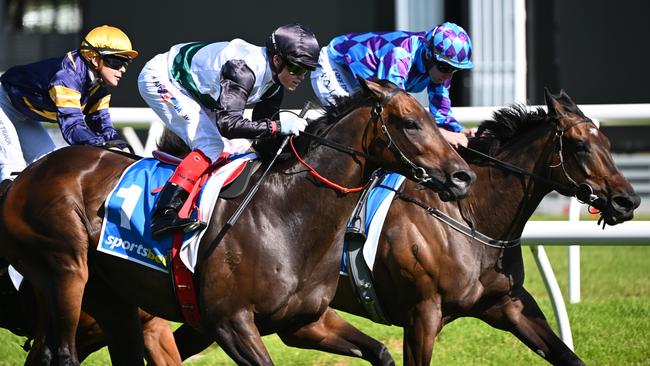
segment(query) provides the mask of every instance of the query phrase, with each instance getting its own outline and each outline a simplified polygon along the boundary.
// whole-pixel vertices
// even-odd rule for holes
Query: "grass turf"
[[[577,354],[589,365],[650,365],[650,264],[650,247],[607,246],[603,247],[581,247],[582,301],[577,304],[567,304]],[[547,364],[510,334],[494,329],[475,319],[459,319],[444,328],[435,345],[432,364],[457,365],[543,365]],[[361,360],[318,352],[285,347],[276,336],[267,336],[263,339],[277,365],[366,365]],[[389,348],[398,365],[402,365],[402,332],[400,328],[382,326],[352,315],[344,314],[347,319],[365,332],[385,343]],[[526,249],[523,253],[527,271],[526,286],[535,297],[555,329],[555,323],[550,302],[530,251]],[[25,338],[15,336],[5,330],[0,330],[0,365],[18,365],[24,362],[26,354],[21,348]],[[567,247],[545,247],[561,286],[565,291],[567,282]],[[233,365],[232,361],[216,346],[212,347],[187,361],[186,365]],[[105,347],[85,361],[83,365],[105,365],[110,363]]]

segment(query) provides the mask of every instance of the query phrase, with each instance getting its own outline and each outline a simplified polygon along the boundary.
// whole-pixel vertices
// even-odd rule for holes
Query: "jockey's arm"
[[[444,138],[455,148],[462,146],[467,147],[468,143],[468,137],[472,135],[472,130],[466,130],[454,117],[451,110],[451,102],[449,96],[449,90],[450,84],[448,80],[443,83],[437,84],[430,82],[428,87],[429,105],[429,109]]]
[[[217,99],[216,122],[222,135],[227,138],[241,138],[256,139],[273,136],[277,133],[278,129],[274,122],[269,118],[263,118],[251,120],[244,118],[243,114],[246,107],[249,95],[254,86],[255,76],[252,70],[247,66],[243,60],[231,60],[224,65],[222,69],[222,75],[220,84],[221,90],[218,100]]]

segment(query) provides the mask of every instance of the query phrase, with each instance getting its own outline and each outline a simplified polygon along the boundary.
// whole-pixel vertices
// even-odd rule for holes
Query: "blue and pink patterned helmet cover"
[[[457,68],[464,69],[470,69],[474,66],[471,60],[472,52],[472,44],[469,36],[463,28],[454,23],[446,22],[441,24],[427,33],[426,37],[428,45],[432,49],[436,59],[441,62],[445,62]]]

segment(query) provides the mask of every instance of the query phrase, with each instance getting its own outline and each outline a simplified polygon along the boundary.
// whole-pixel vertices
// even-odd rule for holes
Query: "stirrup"
[[[174,213],[169,213],[169,214],[161,216],[152,220],[151,229],[153,238],[157,239],[169,233],[170,234],[177,230],[181,230],[185,233],[187,233],[203,229],[208,225],[201,221],[189,218],[180,218]]]

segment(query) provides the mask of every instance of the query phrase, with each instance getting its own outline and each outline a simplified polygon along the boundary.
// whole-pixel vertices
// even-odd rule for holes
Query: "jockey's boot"
[[[205,223],[192,218],[179,218],[178,213],[188,197],[189,193],[183,188],[172,183],[167,182],[161,191],[152,217],[151,224],[152,236],[157,239],[167,234],[177,230],[182,230],[185,232],[191,232],[205,227]]]
[[[193,218],[183,218],[179,217],[179,211],[187,199],[197,181],[210,165],[210,160],[199,150],[195,150],[190,153],[178,166],[172,176],[161,191],[152,216],[151,225],[152,234],[153,238],[157,239],[167,234],[177,230],[182,230],[186,233],[205,228],[206,224]]]

